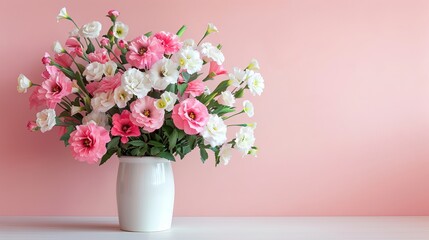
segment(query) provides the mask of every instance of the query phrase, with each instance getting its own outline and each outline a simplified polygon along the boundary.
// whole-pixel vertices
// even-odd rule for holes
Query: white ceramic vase
[[[174,203],[174,198],[175,190],[173,173],[170,161],[159,157],[137,157],[123,156],[119,158],[119,166],[117,180],[117,199],[119,223],[122,230],[129,231],[133,231],[148,232],[165,230],[171,227]]]

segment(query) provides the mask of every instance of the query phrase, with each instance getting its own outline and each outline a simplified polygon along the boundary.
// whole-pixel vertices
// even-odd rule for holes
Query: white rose
[[[110,129],[110,127],[108,124],[108,117],[106,113],[93,111],[92,112],[88,114],[82,119],[82,123],[85,125],[89,123],[90,121],[94,121],[98,126],[101,126],[107,129]]]
[[[106,112],[110,109],[115,105],[115,100],[114,102],[113,94],[110,92],[101,92],[101,93],[94,94],[96,95],[91,99],[91,105],[93,109],[93,111],[100,112]]]
[[[139,70],[134,68],[131,68],[124,72],[124,73],[121,78],[121,84],[128,93],[136,95],[138,98],[142,98],[146,96],[147,94],[151,89],[151,82],[147,75]]]
[[[80,35],[87,38],[97,38],[100,34],[102,27],[101,23],[97,21],[93,21],[93,22],[86,24],[80,29]]]
[[[229,74],[230,82],[231,80],[231,85],[235,87],[240,87],[240,85],[246,78],[246,72],[238,68],[234,67],[233,70],[233,72]]]
[[[152,87],[155,89],[160,90],[165,90],[165,88],[170,84],[176,84],[179,76],[179,71],[177,70],[179,66],[179,65],[171,60],[166,58],[163,58],[155,63],[151,68],[149,71],[149,76],[152,83]]]
[[[220,162],[225,165],[227,165],[231,159],[232,157],[232,149],[230,145],[225,145],[223,146],[222,146],[219,152],[219,154]]]
[[[65,52],[65,50],[62,46],[59,41],[55,41],[53,45],[53,50],[54,52],[59,54]]]
[[[117,21],[114,26],[113,29],[113,34],[116,38],[121,39],[125,39],[128,33],[129,29],[129,27],[125,24],[121,22]]]
[[[104,65],[98,62],[93,62],[88,65],[87,65],[85,70],[83,73],[83,74],[89,82],[90,81],[99,81],[101,80],[104,73]]]
[[[264,89],[264,80],[260,73],[253,73],[247,80],[247,86],[248,86],[250,91],[254,96],[257,95],[261,95]]]
[[[227,131],[227,127],[222,118],[215,114],[210,114],[209,119],[201,134],[203,136],[205,144],[209,144],[213,147],[221,145],[227,140],[227,136],[226,135]]]
[[[119,108],[125,108],[129,100],[131,100],[131,99],[133,95],[128,93],[122,86],[120,86],[115,89],[113,94],[114,96],[114,101]]]
[[[117,68],[117,64],[113,61],[109,60],[111,61],[109,61],[105,63],[104,64],[103,71],[104,75],[109,77],[114,76]]]
[[[222,52],[218,48],[214,46],[210,43],[208,42],[206,42],[201,45],[200,50],[204,60],[207,62],[208,62],[211,60],[215,61],[218,65],[222,65],[225,59],[225,58]]]
[[[63,19],[68,19],[69,17],[69,16],[65,7],[63,7],[60,11],[58,15],[57,16],[57,22],[58,22]]]
[[[158,99],[155,103],[155,107],[158,109],[165,109],[166,111],[170,111],[174,108],[174,104],[175,104],[178,98],[177,95],[171,92],[170,92],[167,91],[162,94],[160,99]]]
[[[40,127],[41,132],[46,132],[50,130],[54,127],[56,123],[56,118],[55,120],[56,114],[54,109],[45,109],[40,112],[36,114],[37,120],[36,118],[36,123],[38,127]]]
[[[247,69],[251,70],[255,70],[256,71],[260,70],[259,64],[257,60],[253,58],[247,67]]]
[[[249,117],[253,117],[254,115],[254,109],[253,105],[249,100],[245,100],[244,102],[243,100],[243,110],[248,116]]]
[[[233,107],[236,100],[235,99],[234,95],[229,91],[225,91],[223,92],[222,92],[219,98],[218,102],[221,104],[231,107]]]
[[[32,83],[25,75],[21,74],[18,77],[17,81],[18,81],[17,91],[20,93],[26,93],[29,87],[30,88],[32,85]]]
[[[182,48],[179,52],[175,54],[175,59],[177,63],[179,63],[180,67],[184,69],[186,69],[189,74],[192,74],[201,70],[202,68],[203,62],[198,51],[195,50],[190,47],[184,47],[186,48]]]
[[[242,127],[238,133],[236,135],[235,144],[235,148],[236,148],[242,152],[243,154],[247,154],[254,144],[255,140],[254,134],[254,130],[252,128],[248,127]]]

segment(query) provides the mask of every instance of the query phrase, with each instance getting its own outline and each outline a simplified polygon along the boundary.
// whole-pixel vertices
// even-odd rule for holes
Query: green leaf
[[[186,29],[186,26],[184,25],[177,31],[176,35],[180,37],[182,36]]]
[[[155,147],[159,147],[163,148],[164,146],[165,145],[161,143],[153,140],[150,140],[147,144],[151,145]]]
[[[70,135],[74,130],[75,129],[74,126],[68,126],[66,129],[66,133],[61,136],[60,140],[63,141],[64,141],[65,146],[68,146],[69,145],[68,140],[69,142]]]
[[[169,149],[171,152],[176,145],[178,137],[178,131],[175,129],[174,129],[170,137],[169,138]]]
[[[144,36],[149,37],[153,34],[152,33],[151,31],[146,33],[145,32]]]
[[[89,43],[88,47],[86,51],[86,54],[89,54],[95,51],[95,48],[91,41],[89,41]]]
[[[102,158],[99,165],[100,166],[106,162],[115,152],[116,154],[116,149],[112,149],[108,151],[107,152]]]
[[[153,157],[154,156],[158,155],[161,151],[162,150],[156,147],[152,147],[154,148],[151,148],[150,153]]]
[[[193,73],[191,76],[190,74],[189,81],[192,81],[196,79],[201,75],[203,74],[201,73]]]
[[[183,94],[186,89],[188,85],[187,83],[181,83],[183,84],[179,84],[177,85],[178,91],[178,92],[180,95],[184,95]]]
[[[235,98],[239,98],[243,97],[244,93],[244,88],[242,88],[238,90],[234,95]]]
[[[135,140],[128,142],[128,144],[133,146],[137,146],[137,147],[146,145],[147,144],[143,141],[139,140]]]
[[[231,107],[223,105],[220,105],[217,107],[212,111],[210,112],[213,114],[218,114],[216,115],[221,116],[227,113],[230,113],[235,111],[235,108],[233,107]]]
[[[186,84],[189,80],[191,75],[187,72],[185,71],[184,71],[181,73],[184,81]]]
[[[160,153],[156,156],[167,159],[171,161],[175,161],[175,159],[173,155],[171,153],[167,152],[162,152]]]
[[[119,143],[120,137],[115,137],[113,138],[112,138],[110,142],[107,145],[107,149],[115,149],[117,148]]]
[[[203,145],[199,145],[201,160],[203,163],[208,159],[208,154],[206,150]]]

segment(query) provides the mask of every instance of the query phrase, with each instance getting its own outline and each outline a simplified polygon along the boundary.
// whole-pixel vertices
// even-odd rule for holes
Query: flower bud
[[[33,132],[38,130],[39,128],[36,123],[35,121],[29,121],[27,124],[27,128],[29,131],[33,131]]]

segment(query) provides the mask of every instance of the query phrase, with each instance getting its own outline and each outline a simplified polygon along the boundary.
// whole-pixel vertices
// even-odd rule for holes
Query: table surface
[[[173,219],[172,229],[160,232],[144,233],[126,232],[119,230],[117,218],[113,217],[0,217],[0,240],[11,240],[19,239],[26,240],[38,239],[83,240],[87,239],[96,240],[100,239],[107,240],[137,239],[142,240],[147,239],[154,240],[161,239],[194,240],[276,240],[286,240],[290,239],[297,240],[314,240],[318,239],[329,240],[345,239],[350,240],[403,240],[429,240],[429,217],[177,217]]]

